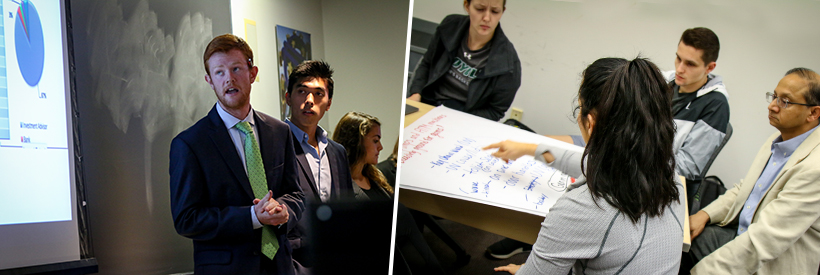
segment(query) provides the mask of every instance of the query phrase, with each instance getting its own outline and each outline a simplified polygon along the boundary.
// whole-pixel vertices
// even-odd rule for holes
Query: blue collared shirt
[[[330,198],[331,190],[331,172],[326,149],[328,143],[327,132],[317,125],[316,133],[315,133],[318,143],[318,150],[308,143],[309,138],[308,134],[303,131],[294,124],[288,119],[284,120],[289,126],[297,141],[305,153],[306,160],[309,164],[316,187],[319,192],[319,196],[322,201],[326,201]]]
[[[759,204],[771,185],[775,180],[777,176],[791,156],[798,147],[817,127],[816,127],[804,133],[789,140],[783,141],[781,136],[775,139],[771,146],[771,150],[772,154],[767,164],[756,182],[739,215],[739,223],[737,233],[739,235],[746,232],[750,224]]]

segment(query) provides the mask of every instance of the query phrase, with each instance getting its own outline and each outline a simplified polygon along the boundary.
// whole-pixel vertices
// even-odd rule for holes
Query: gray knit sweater
[[[574,274],[677,274],[680,264],[683,230],[684,205],[674,202],[666,208],[661,217],[648,218],[645,214],[636,224],[602,199],[593,199],[580,170],[581,154],[539,144],[538,154],[548,150],[557,158],[552,164],[548,164],[578,179],[556,203],[547,214],[532,252],[524,265],[517,274],[567,274],[572,267]],[[685,200],[682,183],[676,182],[680,192],[680,201]]]

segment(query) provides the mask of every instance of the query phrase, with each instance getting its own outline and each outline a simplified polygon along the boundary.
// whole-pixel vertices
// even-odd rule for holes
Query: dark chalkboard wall
[[[204,81],[201,57],[205,46],[212,36],[231,32],[230,0],[131,0],[109,1],[75,0],[71,2],[74,27],[76,78],[80,130],[90,226],[94,255],[98,260],[100,274],[164,274],[193,271],[191,241],[176,234],[170,214],[168,182],[168,157],[170,142],[175,135],[206,114],[215,101],[213,93]]]

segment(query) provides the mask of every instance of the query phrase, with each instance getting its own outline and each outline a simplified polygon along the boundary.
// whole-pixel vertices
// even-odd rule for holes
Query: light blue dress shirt
[[[783,141],[781,136],[775,139],[771,146],[771,150],[772,154],[767,164],[756,182],[739,215],[739,223],[737,233],[739,235],[747,231],[750,224],[759,204],[771,185],[776,179],[777,176],[796,149],[817,127],[789,140]]]
[[[316,134],[319,150],[314,147],[308,143],[308,134],[303,131],[294,124],[288,119],[284,121],[289,125],[291,130],[304,152],[306,152],[305,157],[310,166],[310,169],[319,194],[320,199],[325,202],[330,198],[331,190],[331,172],[326,149],[328,143],[327,132],[317,125]]]

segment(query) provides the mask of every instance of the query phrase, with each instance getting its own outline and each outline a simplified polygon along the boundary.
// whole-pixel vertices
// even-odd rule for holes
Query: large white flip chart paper
[[[482,118],[443,107],[438,106],[405,128],[402,147],[400,188],[419,191],[496,206],[537,215],[545,216],[549,209],[575,179],[528,156],[522,157],[510,164],[491,156],[494,150],[483,151],[482,148],[493,143],[509,139],[529,143],[546,143],[582,152],[583,148]]]

